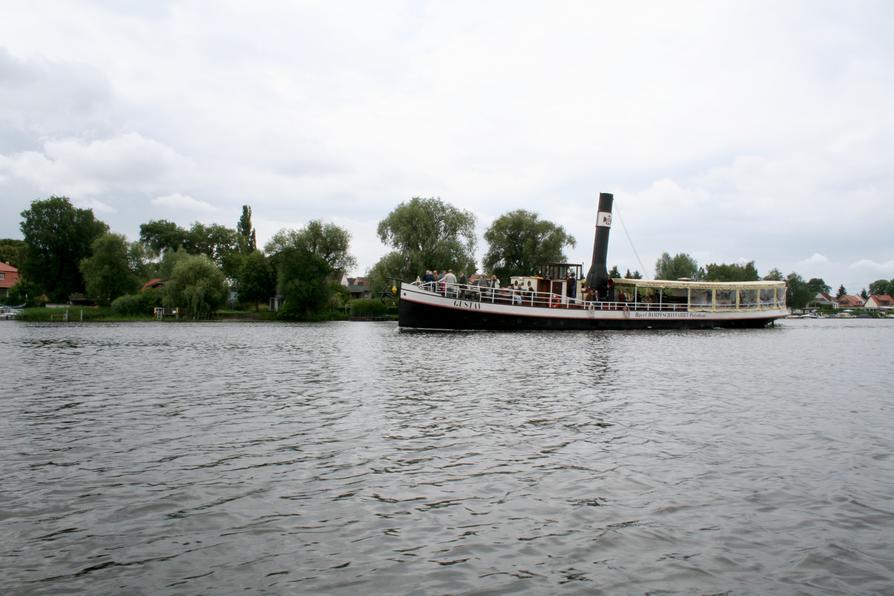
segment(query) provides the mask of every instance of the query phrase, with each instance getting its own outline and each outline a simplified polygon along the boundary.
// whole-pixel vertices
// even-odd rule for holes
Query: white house
[[[866,301],[864,305],[864,309],[894,310],[894,298],[886,293],[881,295],[871,295]]]

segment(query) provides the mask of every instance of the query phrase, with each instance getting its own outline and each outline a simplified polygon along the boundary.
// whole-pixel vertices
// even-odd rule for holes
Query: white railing
[[[675,302],[623,301],[607,301],[599,300],[589,301],[574,297],[563,296],[559,294],[530,291],[513,287],[497,288],[472,284],[447,284],[442,281],[413,283],[419,288],[448,298],[477,302],[547,308],[561,308],[599,310],[620,310],[650,312],[685,312],[691,310],[722,311],[775,309],[784,307],[773,302],[764,301],[722,304],[698,303],[691,304]]]

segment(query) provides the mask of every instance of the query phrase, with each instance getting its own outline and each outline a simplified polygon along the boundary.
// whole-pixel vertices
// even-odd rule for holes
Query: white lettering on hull
[[[481,310],[481,304],[477,302],[461,300],[453,300],[453,307],[464,308],[474,310]]]
[[[630,314],[631,318],[644,319],[698,319],[707,317],[706,313],[674,312],[647,312],[631,311]]]

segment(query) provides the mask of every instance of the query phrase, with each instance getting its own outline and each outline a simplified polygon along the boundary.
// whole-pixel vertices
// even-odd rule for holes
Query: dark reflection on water
[[[0,405],[0,540],[0,586],[3,592],[178,593],[286,592],[433,593],[477,592],[587,593],[884,593],[894,586],[894,419],[891,402],[893,321],[789,321],[780,328],[754,331],[623,333],[400,333],[393,324],[256,325],[234,324],[33,325],[0,323],[3,377]]]

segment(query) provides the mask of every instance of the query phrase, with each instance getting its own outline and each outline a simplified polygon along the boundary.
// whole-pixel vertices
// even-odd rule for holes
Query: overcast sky
[[[563,226],[579,240],[569,259],[589,267],[598,192],[615,193],[615,217],[608,262],[652,276],[660,253],[688,252],[702,264],[754,260],[761,274],[775,267],[857,292],[875,279],[894,277],[894,4],[886,1],[600,2],[191,2],[3,0],[0,6],[0,237],[20,237],[20,213],[35,199],[64,194],[134,240],[140,224],[153,219],[235,225],[243,204],[250,204],[261,243],[282,227],[300,227],[315,218],[348,228],[361,275],[387,251],[375,234],[376,225],[398,204],[415,196],[435,196],[477,215],[479,235],[501,214],[521,207]]]

